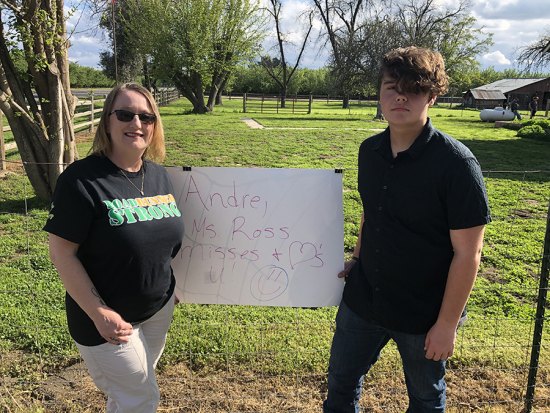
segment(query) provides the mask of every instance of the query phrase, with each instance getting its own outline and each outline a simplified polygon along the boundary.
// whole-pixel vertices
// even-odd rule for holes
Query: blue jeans
[[[336,331],[333,338],[328,373],[328,394],[323,406],[323,413],[359,413],[359,402],[364,376],[378,359],[381,351],[391,338],[395,341],[402,360],[409,399],[409,407],[406,413],[423,413],[444,412],[446,402],[445,361],[435,361],[426,359],[424,348],[425,334],[418,335],[402,333],[384,328],[372,322],[368,322],[356,314],[342,301],[336,319]]]

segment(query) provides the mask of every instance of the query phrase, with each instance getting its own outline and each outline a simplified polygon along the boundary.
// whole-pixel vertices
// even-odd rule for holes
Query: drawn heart
[[[289,258],[291,269],[294,269],[298,264],[307,262],[313,260],[317,258],[317,248],[312,243],[308,242],[303,243],[299,241],[295,241],[290,244],[289,249]]]

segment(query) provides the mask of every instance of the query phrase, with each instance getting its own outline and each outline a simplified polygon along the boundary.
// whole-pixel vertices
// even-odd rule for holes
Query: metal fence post
[[[4,160],[6,158],[6,154],[4,138],[3,131],[3,115],[1,111],[0,114],[0,170],[5,170],[6,166]]]
[[[542,343],[542,337],[545,313],[545,306],[548,288],[548,283],[550,264],[550,201],[547,216],[547,221],[541,268],[537,305],[531,352],[531,358],[530,362],[528,380],[525,399],[525,413],[530,413],[533,406],[537,372],[538,371],[540,351]]]

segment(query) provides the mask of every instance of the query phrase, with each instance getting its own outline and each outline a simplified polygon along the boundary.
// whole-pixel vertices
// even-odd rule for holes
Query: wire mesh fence
[[[526,408],[530,375],[536,372],[530,412],[550,412],[550,324],[547,314],[536,314],[540,291],[543,263],[549,259],[543,248],[548,215],[550,184],[548,171],[484,171],[490,199],[499,199],[493,211],[493,222],[488,226],[480,273],[470,301],[469,319],[458,331],[455,354],[448,362],[448,412],[522,412]],[[326,371],[334,325],[335,308],[278,308],[181,304],[177,307],[158,375],[162,396],[161,412],[319,412],[326,392]],[[104,410],[104,396],[95,388],[68,335],[64,313],[63,288],[48,259],[46,234],[41,229],[47,217],[49,207],[35,197],[19,162],[8,162],[8,170],[0,175],[0,348],[0,411],[71,411],[98,412]],[[365,381],[361,404],[364,412],[403,412],[407,405],[406,389],[397,348],[391,343],[384,351]],[[539,344],[533,340],[536,322],[544,323]],[[534,344],[541,351],[535,366],[531,359]]]

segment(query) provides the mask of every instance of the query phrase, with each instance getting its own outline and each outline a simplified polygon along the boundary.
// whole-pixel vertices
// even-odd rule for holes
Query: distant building
[[[517,98],[521,109],[526,110],[533,96],[539,96],[539,110],[546,108],[546,103],[550,97],[550,78],[538,78],[536,79],[505,79],[501,80],[469,90],[463,94],[464,103],[466,107],[473,107],[481,109],[486,108],[493,108],[497,106],[503,106],[515,98]]]

